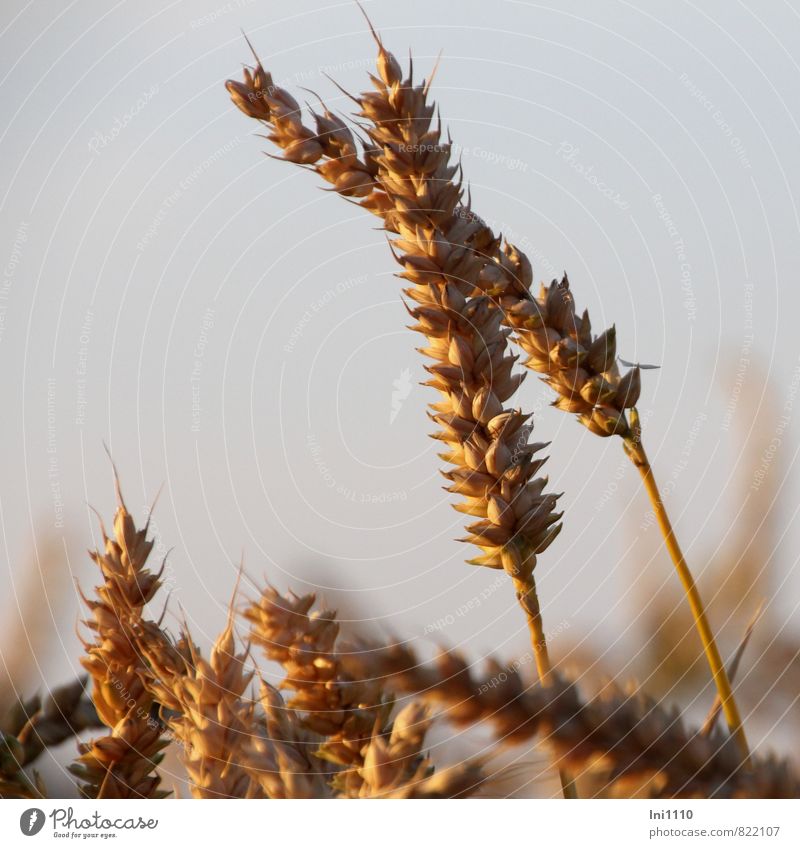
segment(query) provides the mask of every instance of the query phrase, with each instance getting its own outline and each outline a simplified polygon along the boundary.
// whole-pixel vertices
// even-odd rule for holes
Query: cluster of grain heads
[[[339,625],[332,610],[314,608],[315,596],[281,595],[270,586],[244,610],[253,642],[261,647],[266,657],[282,665],[285,675],[281,687],[291,692],[287,707],[281,703],[275,712],[272,705],[265,707],[272,738],[292,739],[303,750],[309,752],[308,766],[325,775],[327,791],[344,798],[393,797],[462,797],[477,792],[485,778],[482,763],[470,761],[436,773],[423,748],[432,718],[420,703],[411,703],[392,717],[393,701],[379,680],[353,679],[339,650]],[[274,689],[268,687],[272,700],[278,696]]]
[[[619,370],[614,326],[594,337],[587,311],[578,318],[566,275],[532,296],[533,269],[524,253],[498,236],[462,200],[460,188],[449,162],[450,144],[442,139],[441,126],[432,123],[433,107],[427,102],[428,84],[414,85],[411,73],[404,80],[400,65],[372,30],[378,45],[377,76],[371,76],[375,90],[354,98],[368,138],[360,158],[354,137],[341,120],[329,114],[316,115],[317,133],[303,125],[298,102],[274,84],[259,62],[254,72],[246,71],[244,83],[229,81],[227,87],[238,108],[274,129],[268,137],[284,149],[284,157],[294,162],[292,138],[303,138],[304,164],[312,165],[341,195],[361,197],[360,204],[382,218],[388,231],[399,235],[404,276],[417,285],[406,293],[421,304],[414,312],[420,330],[442,341],[425,349],[441,369],[458,368],[462,353],[456,349],[451,360],[449,328],[440,316],[446,298],[424,283],[444,269],[443,262],[453,261],[457,292],[473,301],[478,294],[486,297],[490,307],[500,307],[500,319],[526,354],[525,365],[540,374],[557,395],[554,406],[575,415],[595,435],[623,437],[625,450],[640,472],[669,551],[685,589],[729,727],[746,763],[749,751],[736,703],[698,592],[672,530],[641,440],[641,430],[635,408],[641,389],[641,370],[636,366],[623,375]],[[471,532],[471,540],[479,544],[506,537],[504,531],[516,531],[504,501]],[[479,562],[501,568],[503,544],[485,545]],[[531,544],[514,532],[516,557],[522,540],[523,560],[528,558]],[[443,401],[444,415],[451,414],[452,399]],[[465,228],[452,227],[452,218],[465,222]],[[435,370],[434,384],[445,382]],[[481,340],[488,350],[493,340]],[[462,263],[471,273],[460,274]],[[505,522],[493,521],[502,514]]]
[[[82,663],[92,679],[92,699],[98,715],[109,731],[107,735],[80,745],[81,756],[71,769],[80,781],[82,794],[88,797],[126,798],[163,796],[156,769],[167,741],[163,736],[161,724],[152,717],[153,699],[142,680],[143,665],[136,635],[144,623],[143,610],[160,586],[160,573],[152,573],[146,565],[154,543],[147,538],[148,526],[138,531],[118,491],[119,505],[115,516],[112,537],[102,528],[104,548],[91,554],[104,580],[96,589],[94,597],[85,599],[91,616],[85,623],[95,638],[85,645],[86,651]]]
[[[392,719],[392,703],[379,684],[354,681],[344,669],[336,652],[338,625],[331,611],[312,611],[314,597],[282,596],[269,587],[243,613],[254,637],[269,659],[282,663],[286,676],[283,685],[294,693],[289,705],[259,674],[247,644],[237,647],[233,601],[226,626],[205,658],[186,628],[177,643],[159,624],[145,617],[143,611],[160,586],[160,577],[145,566],[153,545],[145,528],[138,531],[118,492],[119,504],[111,538],[103,531],[104,550],[92,555],[104,578],[93,599],[86,600],[92,615],[88,625],[97,638],[87,644],[83,663],[91,675],[93,705],[82,699],[82,684],[53,694],[52,703],[26,705],[27,723],[17,718],[8,722],[0,754],[0,787],[4,796],[40,797],[45,789],[27,779],[21,770],[46,744],[92,724],[92,716],[110,731],[105,736],[79,745],[80,756],[71,768],[80,777],[82,794],[94,797],[164,797],[156,770],[164,745],[175,744],[186,770],[194,798],[254,798],[427,797],[473,793],[481,784],[474,762],[436,776],[423,748],[429,719],[424,709],[411,706]],[[256,681],[261,685],[258,697],[252,694]],[[31,739],[35,728],[40,741]]]

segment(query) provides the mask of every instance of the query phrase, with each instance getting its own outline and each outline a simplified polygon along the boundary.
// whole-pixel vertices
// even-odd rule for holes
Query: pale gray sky
[[[0,214],[1,498],[3,609],[13,610],[35,545],[54,540],[58,568],[90,586],[95,578],[84,551],[98,539],[90,503],[110,519],[114,507],[105,440],[120,469],[129,505],[139,518],[163,483],[153,526],[170,554],[169,586],[204,642],[222,621],[238,561],[281,586],[318,585],[347,612],[426,645],[435,636],[480,656],[495,651],[509,658],[526,650],[526,629],[497,573],[465,566],[459,514],[450,509],[424,410],[429,397],[390,256],[374,218],[320,190],[316,176],[266,158],[254,126],[232,106],[222,85],[250,58],[241,31],[246,32],[275,76],[296,94],[309,87],[339,111],[351,108],[324,73],[353,91],[364,87],[375,53],[364,21],[354,2],[222,0],[52,3],[5,0],[0,15]],[[390,49],[426,72],[444,50],[434,92],[461,153],[477,211],[527,250],[541,279],[568,269],[578,303],[589,307],[596,328],[616,322],[621,356],[663,366],[645,374],[642,407],[650,451],[689,557],[699,574],[725,540],[761,461],[753,453],[779,439],[781,460],[766,462],[770,483],[781,482],[773,589],[781,616],[797,620],[798,478],[792,469],[798,440],[798,259],[800,16],[790,3],[674,2],[468,2],[369,0],[364,3]],[[675,579],[645,523],[648,507],[616,440],[599,440],[549,405],[549,392],[530,374],[518,402],[536,415],[536,440],[553,440],[547,469],[566,509],[564,534],[540,560],[538,576],[556,657],[560,623],[627,675],[645,569],[656,586]],[[73,630],[81,605],[68,581],[58,589],[60,638],[42,665],[69,679],[80,649]],[[770,385],[777,408],[752,423]],[[480,608],[458,614],[476,596]]]

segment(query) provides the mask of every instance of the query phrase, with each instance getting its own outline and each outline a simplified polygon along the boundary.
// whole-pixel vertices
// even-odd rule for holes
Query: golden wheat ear
[[[140,648],[140,633],[147,623],[143,610],[160,589],[163,566],[154,574],[147,565],[154,544],[148,537],[149,524],[139,530],[124,501],[115,467],[114,476],[118,505],[110,536],[101,522],[103,548],[90,553],[103,578],[91,597],[83,596],[91,616],[84,623],[90,633],[81,662],[91,678],[93,702],[99,717],[109,731],[106,735],[78,746],[80,755],[70,770],[78,777],[81,794],[87,797],[120,798],[163,797],[166,793],[159,789],[160,779],[157,769],[168,741],[160,724],[152,718],[153,698],[142,679],[146,671]]]
[[[181,757],[187,771],[193,798],[229,798],[266,797],[260,784],[253,781],[247,767],[254,722],[255,707],[247,692],[254,673],[248,666],[249,650],[237,651],[232,616],[212,646],[208,659],[204,658],[184,625],[184,634],[178,645],[152,636],[143,644],[148,666],[148,687],[164,708],[162,712],[170,730],[180,745]],[[277,770],[267,751],[260,756],[265,774],[271,776]]]

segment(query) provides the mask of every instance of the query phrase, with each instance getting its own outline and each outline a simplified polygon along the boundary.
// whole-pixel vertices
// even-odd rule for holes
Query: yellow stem
[[[750,752],[739,711],[732,690],[730,681],[705,612],[705,608],[695,582],[676,538],[651,467],[642,443],[638,426],[634,426],[635,438],[625,439],[626,451],[640,473],[669,553],[686,594],[722,706],[729,730],[740,751],[743,762],[747,768],[750,764]],[[632,415],[632,423],[638,422]]]
[[[539,602],[534,579],[532,573],[528,576],[512,575],[517,596],[520,605],[525,613],[531,638],[535,662],[540,683],[544,686],[549,685],[552,672],[542,621]],[[578,797],[574,781],[570,774],[560,767],[558,770],[563,792],[565,798],[574,799]]]

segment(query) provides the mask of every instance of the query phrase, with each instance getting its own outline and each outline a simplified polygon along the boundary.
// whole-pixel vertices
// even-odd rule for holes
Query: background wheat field
[[[468,567],[463,515],[454,511],[426,410],[435,399],[405,305],[382,221],[336,196],[315,173],[262,155],[282,153],[232,104],[224,83],[255,63],[243,31],[279,89],[319,110],[318,94],[334,115],[351,115],[376,68],[376,44],[357,5],[319,0],[69,3],[7,2],[0,13],[0,235],[0,395],[3,399],[0,504],[0,708],[84,675],[85,602],[101,578],[86,550],[103,549],[117,505],[110,454],[119,473],[129,518],[152,537],[151,569],[165,562],[154,619],[167,604],[165,624],[176,635],[184,623],[205,657],[225,629],[235,584],[241,610],[270,583],[280,592],[316,593],[321,609],[336,609],[343,638],[399,644],[428,661],[441,645],[467,656],[476,688],[499,674],[482,661],[498,657],[530,685],[538,673],[529,631],[504,568]],[[732,657],[755,613],[761,610],[736,675],[736,696],[754,755],[792,756],[800,726],[800,533],[798,296],[800,152],[796,91],[800,74],[800,14],[791,4],[502,0],[494,4],[369,0],[363,8],[405,70],[412,48],[416,83],[436,72],[431,88],[476,212],[528,255],[536,289],[567,271],[576,302],[591,313],[594,333],[615,325],[617,356],[643,366],[638,410],[661,494],[703,597],[723,658]],[[530,372],[508,405],[534,414],[533,442],[546,442],[548,490],[560,494],[563,530],[538,557],[536,581],[552,667],[590,697],[636,681],[653,699],[678,705],[690,726],[701,726],[716,695],[694,624],[641,480],[615,438],[601,438],[552,405],[552,389]],[[424,747],[440,775],[489,755],[491,777],[481,791],[494,796],[550,797],[560,791],[549,748],[525,738],[498,750],[488,723],[459,725],[442,720],[431,727]],[[74,738],[43,751],[36,764],[53,796],[74,795]],[[282,677],[270,636],[276,623],[254,608],[235,624],[238,652],[254,620],[268,646],[262,674],[274,686]],[[187,797],[199,778],[181,764],[178,744],[161,765],[162,788]],[[586,795],[631,794],[642,787],[614,787],[586,772],[578,783]],[[180,714],[183,702],[160,690],[159,702]],[[329,792],[324,781],[296,788],[299,793]],[[409,727],[428,720],[409,707]],[[343,778],[338,791],[360,792]]]

